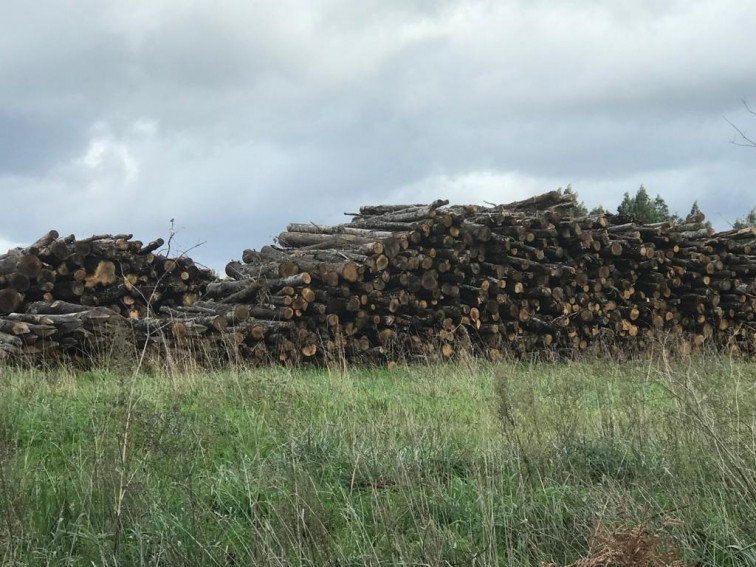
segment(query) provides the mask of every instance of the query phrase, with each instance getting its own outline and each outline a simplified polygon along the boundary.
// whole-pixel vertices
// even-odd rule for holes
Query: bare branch
[[[730,142],[735,145],[747,147],[756,147],[756,142],[747,136],[744,131],[743,131],[731,121],[725,117],[723,117],[726,122],[735,130],[745,143],[737,141],[738,140],[734,139]]]

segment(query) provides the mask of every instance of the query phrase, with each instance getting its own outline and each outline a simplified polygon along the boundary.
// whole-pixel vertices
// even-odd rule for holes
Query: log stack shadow
[[[227,279],[218,280],[186,258],[169,259],[156,253],[160,240],[145,246],[126,235],[92,237],[81,241],[51,232],[27,249],[18,249],[0,257],[0,353],[81,352],[96,333],[106,341],[109,328],[126,328],[139,346],[150,342],[161,348],[184,349],[199,342],[215,357],[235,357],[258,363],[346,360],[357,361],[445,357],[469,351],[494,359],[545,351],[568,354],[593,350],[641,351],[664,339],[683,355],[708,345],[735,353],[756,353],[756,230],[748,229],[713,233],[698,215],[679,223],[640,224],[615,215],[575,217],[573,196],[554,192],[498,206],[450,206],[446,200],[417,205],[364,206],[346,223],[334,226],[293,223],[269,246],[243,252],[241,260],[226,265]]]

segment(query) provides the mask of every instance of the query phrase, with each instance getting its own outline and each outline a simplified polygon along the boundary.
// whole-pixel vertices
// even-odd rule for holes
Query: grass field
[[[79,373],[0,370],[0,561],[1,565],[535,565],[541,562],[566,564],[588,554],[595,534],[646,521],[652,530],[661,527],[673,549],[690,565],[756,565],[756,365],[711,355],[681,362],[525,364],[456,363],[447,365],[340,371],[264,369],[134,375],[116,370]]]

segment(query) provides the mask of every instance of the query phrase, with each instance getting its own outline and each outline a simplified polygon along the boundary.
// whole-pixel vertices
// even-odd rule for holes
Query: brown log
[[[0,290],[0,314],[7,314],[16,311],[21,305],[24,299],[22,295],[14,289],[10,288]]]

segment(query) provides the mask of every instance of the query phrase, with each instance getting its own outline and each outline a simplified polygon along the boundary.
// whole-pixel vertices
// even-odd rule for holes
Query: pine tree
[[[756,227],[756,207],[754,207],[745,218],[738,218],[733,226],[735,229],[739,229],[752,227]]]
[[[703,212],[700,208],[696,200],[693,204],[689,213],[685,220],[687,222],[692,222],[695,218],[701,217],[701,220],[697,222],[704,222],[704,225],[708,228],[712,228],[712,225],[710,221],[706,220],[705,214]]]
[[[588,216],[596,216],[605,215],[609,213],[601,204],[589,210],[583,201],[579,200],[579,196],[569,183],[565,189],[561,187],[556,190],[563,195],[572,195],[574,198],[574,204],[573,208],[575,217]]]
[[[663,198],[659,195],[652,199],[643,185],[641,185],[636,194],[632,197],[626,192],[623,199],[617,210],[617,214],[631,218],[636,222],[645,224],[669,221],[675,222],[679,222],[680,218],[675,214],[670,214],[669,208]]]
[[[558,188],[557,191],[561,194],[574,196],[574,215],[578,217],[582,216],[586,216],[588,213],[588,209],[582,201],[579,201],[579,197],[577,192],[572,189],[571,184],[568,184],[566,188]]]

